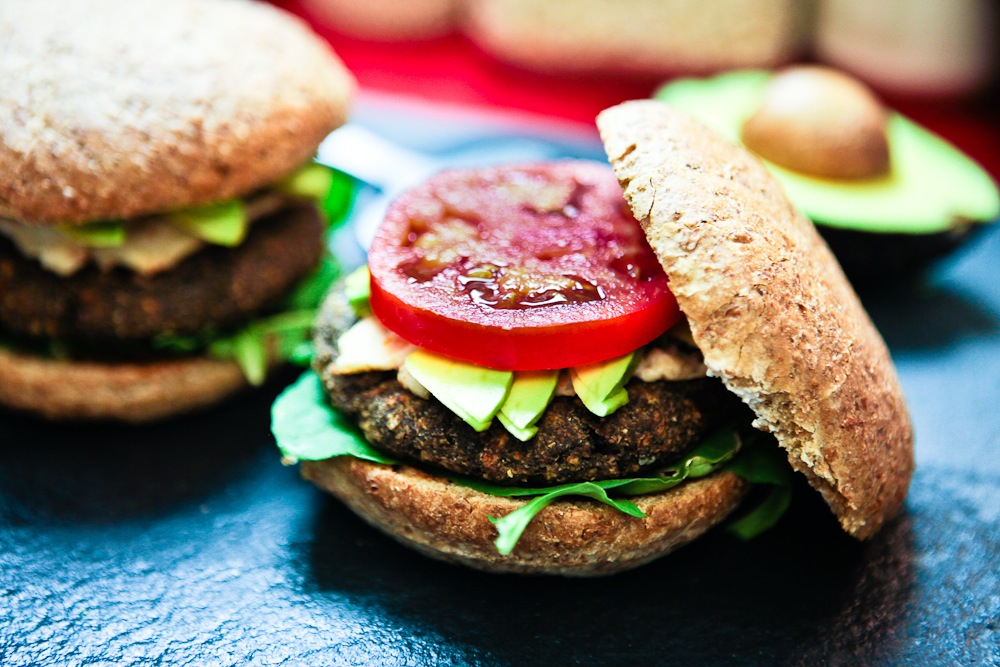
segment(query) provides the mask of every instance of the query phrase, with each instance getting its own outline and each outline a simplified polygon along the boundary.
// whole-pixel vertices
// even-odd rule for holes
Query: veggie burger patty
[[[49,337],[67,341],[145,340],[162,333],[195,334],[210,325],[220,327],[244,320],[286,295],[290,288],[313,270],[322,253],[325,227],[314,204],[291,203],[286,207],[253,225],[245,241],[236,248],[207,245],[168,271],[148,276],[120,268],[106,272],[90,264],[68,281],[21,254],[9,240],[0,235],[0,329],[16,335]]]
[[[99,4],[37,0],[29,3],[0,3],[0,34],[5,35],[0,70],[6,93],[0,97],[0,380],[0,405],[50,418],[148,422],[207,407],[263,382],[283,363],[301,358],[317,300],[337,268],[324,257],[325,213],[336,221],[354,193],[344,177],[312,161],[320,142],[346,120],[356,83],[330,46],[297,17],[265,3],[218,0],[105,0]]]
[[[631,380],[627,385],[630,401],[608,417],[597,417],[575,396],[556,396],[538,423],[538,434],[524,443],[495,422],[484,432],[474,432],[462,419],[435,400],[418,397],[401,385],[394,370],[351,374],[325,373],[331,404],[356,421],[369,443],[396,456],[429,464],[457,474],[501,483],[550,484],[631,476],[670,463],[743,406],[715,377],[676,382]],[[317,364],[328,366],[338,361],[337,340],[357,319],[342,292],[327,298],[315,337]]]

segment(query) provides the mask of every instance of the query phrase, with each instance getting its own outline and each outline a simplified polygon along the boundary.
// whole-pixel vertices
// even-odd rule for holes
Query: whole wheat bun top
[[[913,434],[905,402],[888,350],[833,256],[812,225],[794,210],[776,181],[756,158],[663,103],[636,100],[602,111],[597,121],[605,147],[629,204],[659,258],[711,374],[719,377],[756,412],[755,426],[773,433],[793,464],[821,492],[847,532],[859,538],[869,537],[901,508],[913,469]]]
[[[273,181],[309,159],[323,138],[344,121],[355,82],[332,51],[299,20],[266,4],[234,0],[35,0],[0,3],[0,77],[4,87],[0,106],[0,216],[38,223],[71,222],[131,217],[240,195]]]

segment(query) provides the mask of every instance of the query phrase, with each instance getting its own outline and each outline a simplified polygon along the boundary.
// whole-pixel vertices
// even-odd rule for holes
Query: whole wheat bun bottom
[[[340,499],[359,516],[394,539],[433,558],[491,572],[575,576],[601,576],[634,568],[668,553],[699,536],[722,520],[738,505],[750,486],[736,475],[725,471],[683,484],[667,492],[633,498],[647,518],[634,518],[590,499],[559,500],[542,510],[526,529],[510,556],[500,556],[494,543],[498,532],[487,517],[502,517],[524,505],[527,501],[489,495],[451,482],[411,467],[382,465],[350,457],[339,457],[320,461],[304,461],[301,465],[302,476]]]
[[[236,362],[203,357],[192,357],[149,362],[105,363],[49,359],[0,348],[0,404],[53,419],[113,420],[137,423],[153,421],[203,408],[217,403],[249,386]]]

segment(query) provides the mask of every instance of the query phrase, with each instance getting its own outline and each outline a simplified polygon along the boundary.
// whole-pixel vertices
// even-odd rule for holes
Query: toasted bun
[[[218,402],[248,386],[243,374],[235,362],[196,357],[143,363],[99,363],[47,359],[0,348],[0,403],[16,409],[37,413],[51,419],[113,420],[138,423],[152,421],[202,408]]]
[[[605,575],[636,567],[691,541],[722,520],[740,503],[748,485],[733,473],[719,473],[678,486],[667,492],[634,498],[648,518],[638,520],[591,500],[560,500],[545,508],[528,526],[513,552],[506,557],[499,554],[495,545],[496,530],[487,517],[501,517],[524,505],[526,501],[488,495],[408,467],[376,464],[349,457],[302,463],[302,475],[339,498],[363,519],[404,544],[439,559],[493,572],[586,576]]]
[[[765,167],[749,153],[719,138],[698,123],[659,101],[627,102],[602,112],[597,121],[606,149],[630,205],[663,266],[711,374],[718,376],[757,413],[755,426],[773,433],[796,469],[806,474],[839,518],[844,530],[859,538],[869,537],[900,510],[913,469],[913,433],[903,395],[886,347],[829,250],[812,225],[795,211]]]
[[[269,183],[311,158],[323,137],[344,121],[354,82],[332,51],[299,20],[262,3],[221,0],[108,0],[98,3],[36,0],[0,3],[0,29],[4,42],[0,71],[5,93],[0,98],[0,173],[0,216],[40,223],[125,218],[236,196]]]
[[[665,2],[661,0],[563,0],[559,2],[538,2],[534,0],[468,0],[465,10],[467,34],[479,45],[497,57],[527,68],[545,71],[634,71],[651,73],[706,72],[739,67],[772,66],[790,59],[797,49],[802,33],[801,12],[794,0],[710,0],[706,2]]]

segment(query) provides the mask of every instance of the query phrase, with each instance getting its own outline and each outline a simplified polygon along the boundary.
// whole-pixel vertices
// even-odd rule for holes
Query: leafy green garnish
[[[498,553],[508,555],[512,552],[524,531],[537,514],[554,501],[563,496],[579,496],[592,498],[610,506],[632,517],[641,518],[647,516],[630,500],[617,500],[607,495],[607,488],[600,482],[585,482],[561,487],[557,487],[548,493],[534,498],[518,509],[501,518],[488,517],[498,530],[498,536],[495,541]]]
[[[285,299],[285,307],[290,309],[311,308],[318,308],[326,293],[335,280],[340,277],[342,270],[340,265],[332,255],[325,253],[319,264],[312,274],[302,281],[290,295]]]
[[[790,505],[792,496],[792,472],[785,454],[777,447],[754,444],[744,449],[729,466],[730,470],[751,483],[768,485],[769,489],[763,498],[756,506],[744,511],[727,525],[727,530],[742,539],[748,540],[764,532],[774,526],[783,515]]]
[[[72,238],[83,245],[90,248],[102,248],[121,247],[125,242],[125,230],[122,221],[103,221],[89,223],[82,225],[62,225],[58,228],[62,233]]]
[[[245,239],[249,226],[245,204],[242,200],[234,199],[174,211],[169,215],[170,222],[190,235],[208,243],[229,247],[238,246]]]
[[[737,474],[751,482],[774,485],[775,489],[760,506],[732,524],[731,531],[746,539],[773,525],[785,509],[791,473],[781,451],[727,428],[714,433],[678,462],[649,477],[572,483],[551,487],[521,488],[456,477],[449,479],[454,483],[491,495],[513,498],[531,498],[524,506],[501,518],[489,517],[499,530],[496,542],[499,553],[506,555],[512,552],[526,527],[548,505],[561,498],[571,496],[592,498],[630,516],[641,518],[645,516],[635,503],[620,496],[636,496],[666,491],[688,480],[706,476],[724,468]],[[309,372],[279,396],[272,410],[272,429],[285,461],[318,460],[347,455],[379,463],[397,463],[368,444],[356,427],[328,404],[318,376]]]
[[[332,178],[329,189],[326,194],[319,202],[320,208],[325,217],[332,228],[337,228],[345,221],[352,206],[357,185],[356,181],[342,172],[322,166],[330,171]]]
[[[546,507],[554,501],[565,496],[581,496],[593,498],[631,516],[641,518],[646,515],[631,501],[612,498],[607,492],[613,490],[619,495],[642,495],[665,491],[687,480],[707,475],[722,467],[734,457],[740,448],[740,438],[734,430],[722,430],[710,436],[678,463],[663,469],[656,476],[645,478],[632,478],[567,484],[549,488],[522,488],[501,486],[476,480],[452,479],[456,483],[487,494],[505,497],[536,497],[518,509],[501,518],[489,517],[499,532],[495,543],[499,552],[504,555],[511,553],[529,523]]]
[[[257,320],[229,336],[213,339],[207,346],[208,353],[215,358],[235,360],[249,383],[255,387],[263,383],[266,377],[270,359],[288,360],[308,335],[314,316],[312,309],[283,312],[274,316]]]
[[[769,487],[768,491],[764,498],[759,504],[732,521],[726,526],[726,530],[744,540],[749,540],[772,528],[784,514],[790,505],[792,497],[792,490],[790,485],[777,485]]]
[[[285,461],[291,463],[301,460],[321,460],[347,455],[378,463],[393,464],[394,460],[382,454],[370,446],[357,428],[340,413],[328,406],[319,377],[315,373],[307,372],[280,395],[272,407],[272,430]]]

